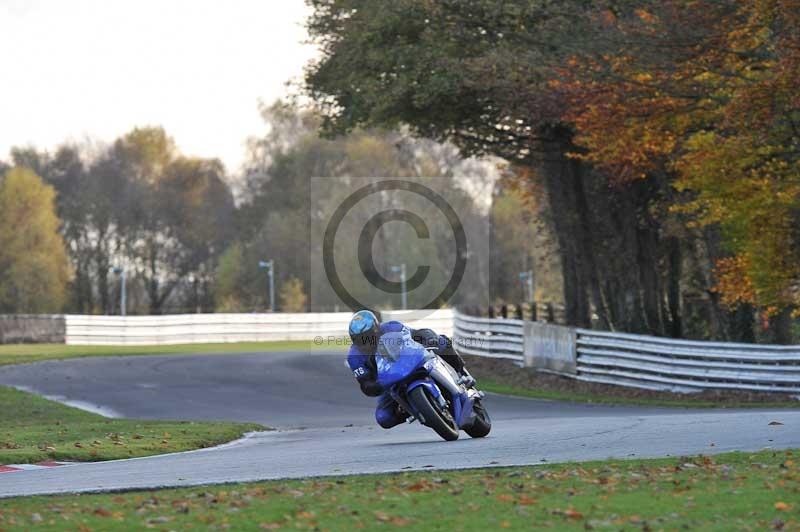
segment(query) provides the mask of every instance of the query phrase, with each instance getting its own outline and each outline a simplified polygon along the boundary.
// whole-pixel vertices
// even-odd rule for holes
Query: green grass
[[[800,525],[800,470],[791,451],[771,452],[732,453],[711,457],[625,461],[608,461],[564,465],[441,472],[416,472],[399,474],[266,482],[113,494],[36,497],[0,500],[0,529],[24,530],[41,528],[55,530],[123,530],[149,528],[168,530],[207,529],[306,529],[333,530],[414,528],[421,529],[464,530],[526,529],[537,527],[570,530],[600,529],[605,530],[764,530],[774,528],[797,530]]]
[[[642,397],[637,398],[595,394],[588,394],[565,390],[552,390],[516,387],[479,377],[478,387],[485,391],[501,394],[550,400],[585,403],[616,405],[629,405],[682,408],[800,408],[800,401],[795,400],[779,402],[757,402],[735,401],[722,402],[683,398],[680,394],[674,394],[674,398],[663,399]]]
[[[208,447],[236,439],[246,432],[264,428],[256,424],[220,422],[194,422],[111,419],[45,399],[36,395],[0,386],[0,464],[31,463],[52,459],[58,460],[94,461],[146,456]]]
[[[263,352],[287,350],[319,349],[310,341],[277,341],[273,342],[256,342],[165,345],[131,346],[79,346],[59,344],[26,344],[0,345],[0,365],[19,364],[47,360],[101,356],[107,356],[169,354],[227,353],[240,352]]]

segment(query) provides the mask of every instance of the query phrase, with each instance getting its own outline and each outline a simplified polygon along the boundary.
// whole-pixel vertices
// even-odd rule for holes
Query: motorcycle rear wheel
[[[447,441],[453,441],[458,439],[459,435],[459,429],[451,416],[444,416],[439,407],[429,395],[424,386],[419,386],[411,391],[408,398],[411,403],[424,419],[424,424],[432,429],[441,437]]]
[[[469,436],[473,438],[479,438],[487,436],[491,430],[491,421],[488,412],[479,400],[475,400],[473,407],[473,410],[475,414],[475,420],[469,427],[464,429]]]

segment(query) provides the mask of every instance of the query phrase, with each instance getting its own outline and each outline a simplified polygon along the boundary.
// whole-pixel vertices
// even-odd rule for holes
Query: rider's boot
[[[395,408],[395,416],[403,422],[409,422],[409,423],[413,422],[416,418],[408,413],[401,405],[397,404]]]

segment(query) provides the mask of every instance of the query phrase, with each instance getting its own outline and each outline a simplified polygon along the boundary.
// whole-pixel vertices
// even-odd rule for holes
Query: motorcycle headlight
[[[436,364],[436,359],[434,358],[430,358],[423,365],[426,371],[431,372],[434,368]]]

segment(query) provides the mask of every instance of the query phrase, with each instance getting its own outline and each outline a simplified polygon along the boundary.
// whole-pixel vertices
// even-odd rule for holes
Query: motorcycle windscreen
[[[379,384],[385,388],[402,381],[424,364],[427,357],[427,352],[422,345],[413,340],[408,331],[386,333],[379,339],[376,359]]]

